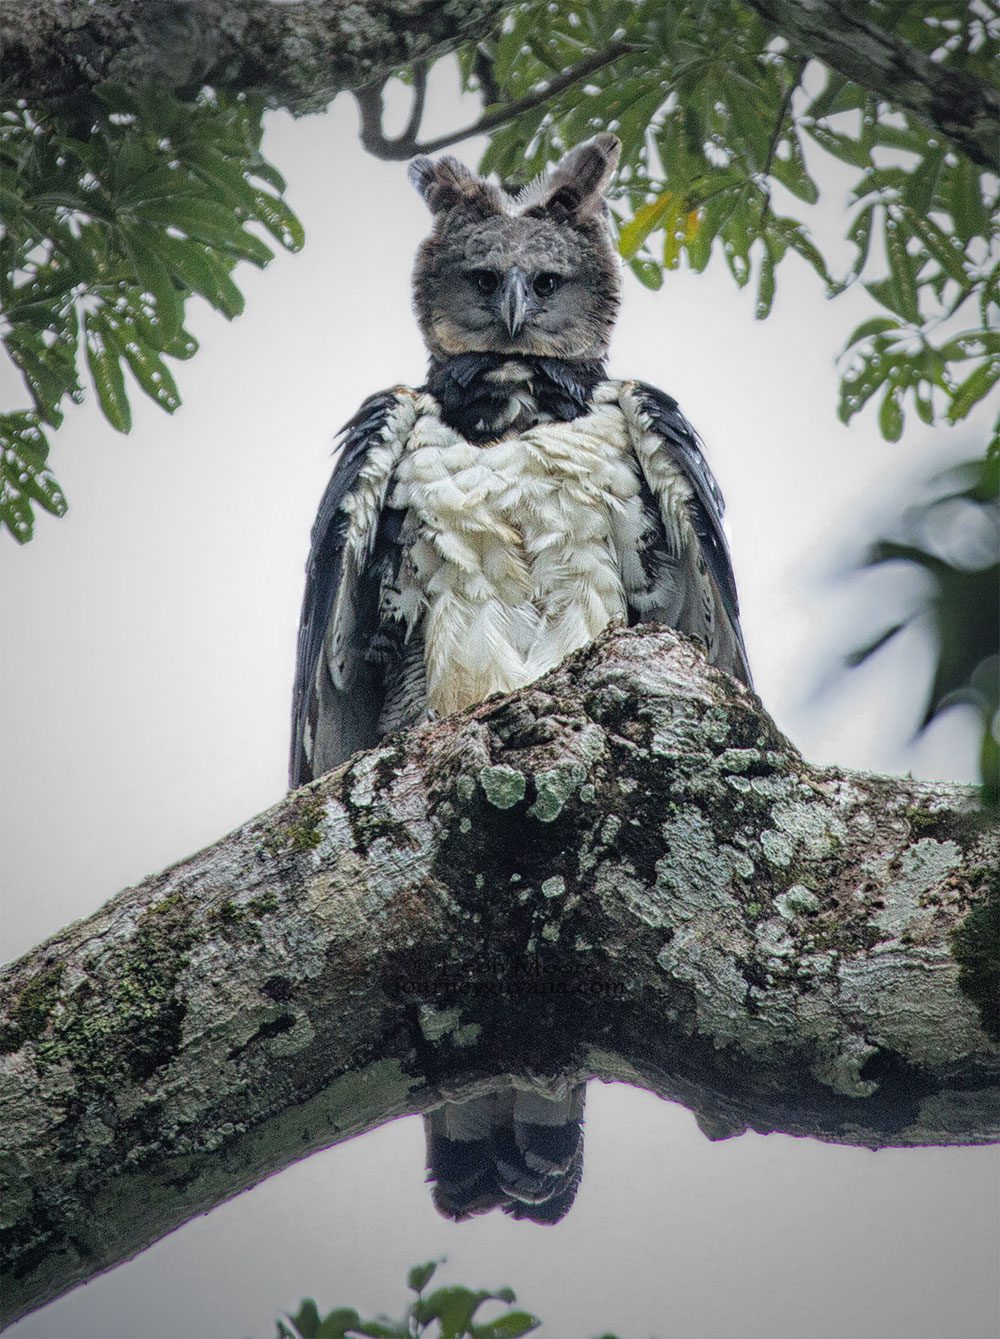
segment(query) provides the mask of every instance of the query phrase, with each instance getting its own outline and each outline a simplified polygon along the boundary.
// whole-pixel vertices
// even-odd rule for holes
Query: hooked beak
[[[499,312],[512,340],[523,327],[529,313],[530,298],[526,274],[515,267],[510,272],[505,281],[501,297]]]

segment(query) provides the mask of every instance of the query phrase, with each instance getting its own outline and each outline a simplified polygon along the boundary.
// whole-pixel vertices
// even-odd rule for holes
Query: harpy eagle
[[[734,579],[722,524],[723,502],[695,434],[671,397],[639,381],[609,379],[604,363],[620,300],[620,270],[604,195],[621,151],[616,136],[603,134],[573,150],[547,176],[513,197],[451,158],[414,160],[409,175],[433,214],[433,230],[417,251],[413,306],[431,358],[427,382],[416,389],[399,386],[369,397],[349,424],[313,530],[299,636],[290,773],[295,788],[395,731],[529,684],[615,621],[664,623],[701,640],[712,663],[750,684]],[[426,1116],[428,1163],[438,1209],[457,1220],[498,1206],[515,1217],[555,1223],[571,1205],[581,1175],[583,1087],[508,1080],[487,1096],[443,1104]]]

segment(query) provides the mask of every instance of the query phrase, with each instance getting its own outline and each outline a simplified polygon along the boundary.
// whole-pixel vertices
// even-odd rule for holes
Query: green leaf
[[[992,354],[1000,354],[1000,332],[992,330],[975,330],[964,332],[947,341],[938,351],[941,357],[947,361],[959,361],[972,357],[980,357]]]
[[[538,1317],[523,1311],[510,1311],[495,1320],[482,1325],[472,1324],[470,1332],[473,1339],[518,1339],[538,1328],[542,1322]]]
[[[694,272],[702,273],[710,261],[713,244],[721,221],[724,196],[719,195],[694,212],[687,215],[686,246],[689,262]]]
[[[102,309],[85,315],[85,343],[88,363],[103,413],[111,425],[121,432],[128,433],[131,428],[131,412],[125,388],[124,376],[120,363],[122,352],[121,346],[110,326]]]
[[[868,167],[871,162],[870,152],[862,143],[832,130],[828,126],[818,123],[811,125],[806,124],[805,128],[808,134],[829,153],[841,161],[856,167]]]
[[[164,238],[164,251],[169,267],[185,286],[200,294],[229,320],[241,314],[245,304],[242,293],[230,276],[233,263],[230,259],[218,255],[198,242],[187,239]]]
[[[899,440],[902,434],[904,423],[903,412],[901,402],[901,393],[898,387],[889,386],[882,401],[879,413],[879,425],[883,436],[886,440],[894,442]]]
[[[896,219],[891,217],[886,220],[885,233],[886,246],[892,284],[899,304],[896,309],[908,320],[916,324],[920,321],[915,264],[907,249],[904,231]]]
[[[652,290],[657,290],[663,286],[663,272],[661,266],[655,261],[636,258],[629,262],[631,270],[645,287]]]
[[[934,409],[932,399],[922,394],[919,390],[914,390],[914,402],[918,415],[925,424],[929,425],[933,424],[934,418]]]
[[[437,1260],[411,1267],[408,1274],[408,1287],[415,1292],[421,1292],[433,1276],[436,1271],[440,1261]]]
[[[256,189],[248,179],[246,167],[242,163],[230,161],[211,144],[191,143],[185,145],[183,151],[184,162],[192,167],[197,178],[211,186],[214,196],[234,208],[249,210],[253,208]]]
[[[441,1330],[440,1339],[458,1339],[470,1333],[473,1317],[480,1306],[487,1300],[500,1300],[510,1303],[516,1299],[510,1288],[502,1288],[492,1292],[483,1290],[475,1292],[465,1287],[447,1287],[438,1289],[425,1299],[416,1301],[410,1309],[414,1318],[424,1324],[433,1319],[439,1319]]]
[[[980,364],[955,390],[947,412],[949,422],[954,423],[966,418],[976,404],[988,394],[1000,378],[1000,358],[991,358]]]
[[[198,342],[183,326],[174,339],[160,351],[178,360],[185,360],[193,356],[199,348]]]
[[[869,204],[862,209],[852,223],[848,231],[847,238],[857,247],[857,254],[853,263],[853,272],[855,276],[860,275],[867,261],[873,228],[874,213],[876,208],[876,204]]]
[[[287,1317],[295,1326],[304,1339],[317,1339],[320,1320],[317,1305],[313,1299],[304,1299],[297,1314],[293,1317]]]
[[[877,334],[882,334],[892,330],[898,330],[902,328],[899,321],[890,317],[873,317],[863,322],[856,327],[848,338],[845,344],[845,349],[862,340]]]
[[[957,239],[948,235],[930,218],[915,212],[909,212],[906,218],[911,228],[930,254],[950,277],[964,286],[968,280],[968,275],[965,265],[965,253],[961,245],[956,245]]]
[[[881,146],[901,149],[918,154],[926,154],[929,148],[927,131],[908,125],[901,127],[890,124],[883,120],[879,120],[874,128],[875,141]],[[930,153],[937,153],[934,149]]]
[[[351,1334],[363,1335],[368,1339],[411,1339],[411,1332],[408,1325],[381,1320],[360,1321],[350,1329]]]
[[[56,427],[60,425],[63,415],[59,405],[65,395],[73,395],[80,390],[75,364],[76,340],[69,347],[55,343],[47,346],[41,334],[14,326],[7,334],[4,343],[12,360],[21,371],[35,404],[36,411],[43,420]]]
[[[343,1339],[349,1331],[356,1330],[361,1323],[360,1315],[356,1309],[350,1308],[337,1308],[326,1315],[319,1323],[315,1332],[315,1339]]]
[[[990,229],[990,217],[983,203],[978,170],[964,155],[958,155],[958,159],[951,171],[945,198],[959,236],[966,245],[976,236],[988,236]]]
[[[876,337],[874,347],[862,357],[859,370],[844,377],[841,382],[838,416],[842,422],[849,422],[852,417],[863,408],[889,376],[894,366],[894,360],[886,355],[886,350]]]
[[[798,198],[808,204],[815,204],[819,198],[819,190],[815,182],[807,171],[797,136],[793,131],[785,141],[790,146],[791,152],[789,158],[774,157],[771,164],[771,175]]]
[[[844,111],[851,111],[859,108],[864,98],[864,91],[845,77],[827,69],[825,87],[806,109],[806,114],[815,120]]]
[[[222,204],[206,199],[180,199],[167,202],[155,201],[143,206],[141,212],[142,217],[151,222],[183,231],[190,238],[221,248],[263,266],[273,259],[273,252],[260,239],[245,231],[240,220]]]
[[[772,220],[772,228],[785,243],[799,254],[810,265],[829,287],[833,282],[824,259],[803,225],[792,219],[784,217],[777,217]]]
[[[672,204],[663,220],[664,239],[663,256],[664,269],[671,270],[677,268],[682,244],[686,237],[686,226],[682,231],[681,220],[685,212],[683,198],[675,193]]]
[[[151,349],[137,338],[135,330],[123,332],[129,336],[123,346],[124,357],[137,381],[145,393],[167,412],[172,414],[180,405],[181,401],[174,378],[155,350]]]
[[[37,504],[52,515],[63,516],[68,508],[63,491],[46,465],[49,447],[37,415],[29,412],[18,412],[0,415],[0,525],[6,526],[17,542],[24,543],[32,538],[34,525],[32,505]]]
[[[774,259],[769,248],[765,248],[761,259],[758,282],[758,290],[754,313],[756,319],[761,320],[766,318],[770,314],[773,304],[775,293],[775,264]]]
[[[254,198],[253,215],[287,251],[296,252],[301,249],[305,241],[304,230],[300,221],[284,201],[266,191],[258,191]]]
[[[918,162],[910,173],[902,192],[902,200],[918,214],[925,215],[930,208],[934,197],[945,156],[945,150],[943,146],[926,151],[922,160]],[[926,150],[926,140],[924,146]]]
[[[949,550],[959,558],[954,564],[926,547],[926,536],[942,531],[934,523],[934,512],[958,499],[981,510],[982,530],[995,533],[1000,521],[1000,457],[998,453],[941,477],[962,480],[966,486],[957,493],[953,487],[929,503],[909,509],[896,528],[904,538],[883,539],[872,546],[863,565],[869,569],[884,563],[907,562],[920,573],[924,593],[919,603],[872,642],[854,653],[847,663],[859,664],[917,618],[929,625],[937,655],[933,680],[918,728],[919,734],[937,714],[956,702],[967,703],[979,713],[981,722],[981,775],[988,798],[1000,801],[1000,756],[992,730],[1000,704],[1000,679],[996,672],[996,649],[1000,641],[1000,602],[996,599],[1000,572],[995,556],[973,544],[962,553],[962,533],[951,526]],[[980,528],[969,526],[971,536]]]
[[[908,319],[903,298],[892,278],[869,283],[865,285],[866,290],[881,304],[901,317]]]
[[[751,269],[749,253],[757,231],[757,220],[751,209],[749,201],[744,195],[730,213],[720,230],[720,235],[723,241],[723,252],[730,271],[739,286],[743,287],[748,283],[751,276]]]
[[[626,260],[631,260],[649,235],[661,226],[669,214],[676,211],[677,206],[674,192],[667,191],[641,206],[621,228],[619,235],[619,252]]]
[[[743,145],[745,157],[753,169],[762,170],[768,153],[774,118],[770,108],[765,109],[764,102],[759,86],[745,79],[735,78],[730,72],[723,75],[721,82],[732,128]]]
[[[892,166],[870,169],[864,173],[853,192],[853,199],[859,202],[875,195],[874,203],[892,203],[901,195],[909,180],[909,174],[901,167]]]
[[[247,169],[255,176],[280,193],[286,189],[287,183],[282,174],[256,150],[247,156]]]
[[[176,286],[162,253],[150,244],[149,234],[144,235],[138,228],[123,232],[123,243],[133,261],[137,286],[144,291],[149,292],[155,301],[158,323],[162,331],[162,345],[171,342],[176,336],[183,320],[184,306],[182,293]]]

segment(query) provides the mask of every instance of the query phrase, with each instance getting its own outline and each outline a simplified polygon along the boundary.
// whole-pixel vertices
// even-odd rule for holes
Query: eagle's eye
[[[536,276],[533,282],[533,287],[536,294],[543,297],[552,294],[561,283],[561,276],[550,272],[545,272]]]
[[[493,271],[484,269],[471,271],[468,277],[480,293],[486,296],[491,296],[497,291],[500,281],[498,274]]]

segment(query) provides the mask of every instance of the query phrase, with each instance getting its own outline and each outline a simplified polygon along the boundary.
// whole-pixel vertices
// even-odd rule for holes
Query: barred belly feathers
[[[604,134],[572,151],[548,177],[513,197],[451,159],[414,161],[409,174],[433,213],[433,231],[417,253],[413,303],[431,358],[427,383],[373,395],[350,424],[314,528],[299,638],[290,776],[293,787],[309,781],[392,732],[529,684],[615,623],[663,622],[701,640],[712,663],[750,683],[733,575],[722,525],[722,500],[695,435],[670,397],[640,382],[608,379],[603,364],[619,301],[619,274],[603,196],[620,152],[616,137]],[[561,1080],[507,1076],[489,1092],[463,1102],[444,1102],[426,1117],[429,1169],[439,1210],[457,1219],[498,1207],[518,1218],[555,1223],[570,1207],[581,1175],[584,1088]]]

